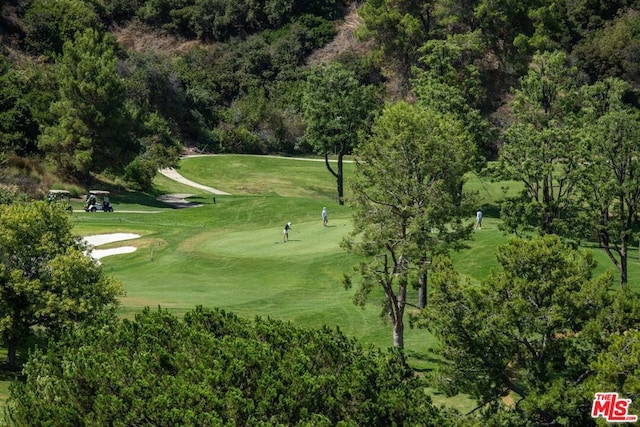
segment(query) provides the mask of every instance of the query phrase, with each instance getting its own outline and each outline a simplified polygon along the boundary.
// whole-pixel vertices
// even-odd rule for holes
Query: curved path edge
[[[218,195],[230,195],[232,194],[207,186],[206,186],[190,180],[184,177],[180,174],[173,168],[166,168],[158,170],[161,174],[173,180],[192,187],[196,188]]]

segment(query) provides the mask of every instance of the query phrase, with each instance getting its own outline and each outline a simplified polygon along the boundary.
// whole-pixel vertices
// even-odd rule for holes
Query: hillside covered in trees
[[[64,339],[35,354],[25,368],[26,382],[16,383],[7,414],[17,426],[31,419],[68,421],[123,419],[136,426],[155,413],[157,424],[198,424],[396,425],[427,419],[434,425],[587,425],[595,423],[589,409],[596,390],[613,391],[637,400],[640,296],[626,285],[629,248],[637,243],[640,207],[640,114],[638,109],[640,1],[568,0],[367,0],[362,2],[283,0],[247,1],[223,0],[0,0],[0,152],[2,193],[25,192],[35,197],[52,184],[85,187],[100,179],[148,191],[158,168],[176,165],[182,152],[309,154],[338,157],[335,169],[325,163],[337,180],[338,202],[343,204],[342,160],[352,153],[357,160],[352,185],[353,230],[341,245],[362,260],[353,276],[343,277],[345,287],[357,286],[356,303],[363,304],[375,288],[385,294],[383,312],[391,320],[395,349],[387,353],[365,350],[336,331],[309,331],[272,321],[248,323],[230,315],[198,309],[181,320],[164,313],[145,312],[133,321],[113,319],[112,306],[121,289],[80,253],[83,248],[69,236],[69,218],[46,203],[0,205],[6,240],[0,247],[4,310],[19,306],[3,322],[10,356],[22,335],[37,325]],[[480,172],[522,183],[522,192],[503,201],[499,225],[505,232],[539,238],[513,239],[497,249],[500,268],[479,283],[469,283],[457,274],[447,256],[475,232],[468,218],[477,207],[464,187],[468,172]],[[410,322],[429,329],[438,340],[437,356],[445,360],[430,379],[444,393],[470,395],[479,405],[464,418],[432,406],[420,377],[407,368],[402,354],[407,289],[414,287],[421,297]],[[585,240],[596,241],[619,272],[619,287],[611,273],[596,276],[593,257],[574,250]],[[91,317],[82,296],[90,285],[85,269],[105,288],[94,304],[108,319],[75,330],[71,327]],[[157,401],[138,397],[149,373],[154,376]],[[155,411],[166,403],[187,402],[201,412]],[[50,307],[71,285],[82,285],[61,307]],[[62,237],[50,245],[51,224],[58,224]],[[428,273],[432,285],[428,310],[426,305]]]
[[[153,0],[132,2],[103,0],[1,0],[2,56],[0,60],[0,160],[18,172],[5,172],[3,179],[7,185],[44,168],[60,180],[85,184],[101,173],[147,189],[158,167],[174,165],[183,147],[216,153],[322,153],[328,146],[317,146],[317,132],[309,132],[310,120],[304,94],[311,90],[308,77],[315,65],[337,63],[362,86],[371,88],[375,101],[367,104],[367,117],[373,117],[386,100],[430,98],[444,109],[462,115],[483,158],[496,157],[503,132],[512,122],[512,96],[536,52],[559,50],[566,55],[566,64],[576,67],[573,77],[580,86],[614,76],[630,84],[626,100],[634,104],[638,81],[639,5],[634,1],[485,1],[403,1],[371,0],[363,2],[280,0],[254,2],[217,0]],[[326,134],[346,134],[356,132],[333,117],[333,127],[319,129]]]

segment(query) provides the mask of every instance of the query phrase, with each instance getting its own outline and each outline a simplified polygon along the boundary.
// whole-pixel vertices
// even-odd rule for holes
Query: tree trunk
[[[543,202],[542,225],[542,229],[544,234],[548,235],[553,234],[553,214],[551,206],[553,199],[551,194],[552,182],[553,182],[551,177],[547,177],[543,182]]]
[[[14,369],[16,365],[16,358],[18,343],[18,339],[16,338],[9,338],[7,341],[8,344],[7,365],[9,369]]]
[[[404,338],[403,340],[404,332],[404,328],[403,319],[400,317],[396,319],[396,320],[393,326],[393,343],[394,347],[400,348],[404,348]]]
[[[338,201],[339,205],[344,205],[344,193],[343,170],[343,157],[344,155],[341,151],[338,156],[338,170],[336,178],[337,182]]]
[[[418,292],[418,305],[419,309],[424,309],[427,304],[427,284],[428,274],[425,270],[425,272],[420,274],[418,280],[419,285]]]
[[[462,202],[462,196],[464,181],[460,180],[457,185],[457,192],[455,200],[455,205],[458,209],[461,206]]]
[[[622,287],[627,283],[628,279],[627,271],[628,267],[627,258],[627,248],[628,246],[627,237],[623,237],[621,244],[620,253],[620,283]]]
[[[344,205],[343,182],[343,157],[344,155],[341,150],[338,154],[338,161],[337,172],[333,170],[328,159],[329,153],[325,151],[325,164],[330,173],[336,178],[337,185],[338,201],[339,205]]]
[[[394,311],[392,315],[393,325],[393,347],[404,348],[404,312],[406,304],[406,298],[407,288],[406,277],[401,277],[402,283],[399,284],[397,297],[395,299],[395,306],[391,308]]]

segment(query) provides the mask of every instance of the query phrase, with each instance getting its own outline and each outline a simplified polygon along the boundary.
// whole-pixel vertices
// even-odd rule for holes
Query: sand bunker
[[[113,233],[111,234],[107,234],[87,236],[83,237],[83,239],[89,246],[89,255],[93,258],[97,260],[107,256],[113,255],[131,253],[138,249],[132,246],[127,246],[105,249],[95,249],[94,247],[106,244],[139,238],[140,235],[129,233]]]
[[[107,249],[93,249],[91,252],[91,257],[98,260],[106,256],[122,254],[135,252],[138,248],[131,246],[126,246],[122,247]]]

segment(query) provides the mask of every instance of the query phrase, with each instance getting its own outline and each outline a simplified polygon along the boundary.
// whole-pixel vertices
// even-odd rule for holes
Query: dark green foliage
[[[34,145],[34,138],[37,134],[37,124],[34,123],[29,110],[29,106],[24,103],[24,93],[26,90],[26,82],[21,77],[17,70],[11,69],[7,60],[4,56],[0,56],[0,143],[3,153],[7,153],[16,152],[22,154],[29,151],[33,151]]]
[[[328,41],[335,33],[330,23],[323,19],[310,16],[304,16],[276,31],[268,31],[243,38],[233,38],[223,45],[217,45],[206,48],[195,48],[181,58],[179,68],[190,93],[200,94],[202,90],[207,90],[210,97],[219,97],[213,101],[227,106],[237,98],[256,88],[273,85],[276,81],[296,79],[300,78],[297,68],[308,54]],[[193,102],[201,111],[200,101],[194,96]]]
[[[263,89],[251,90],[248,94],[232,104],[225,114],[225,118],[218,134],[221,147],[228,152],[264,154],[275,151],[292,151],[295,141],[290,141],[289,145],[284,145],[287,137],[283,122],[279,115],[279,111],[273,108]]]
[[[34,142],[48,139],[80,147],[81,156],[66,155],[64,163],[45,148],[45,156],[61,170],[86,169],[94,150],[100,159],[91,166],[97,173],[105,164],[119,175],[133,159],[137,161],[127,172],[142,178],[152,166],[136,156],[145,150],[138,139],[150,136],[139,128],[155,112],[169,125],[170,138],[211,151],[246,152],[310,152],[315,142],[304,139],[300,87],[309,55],[332,40],[338,27],[345,31],[327,57],[342,64],[365,86],[387,82],[388,98],[419,99],[457,112],[484,156],[495,157],[501,139],[488,123],[503,131],[512,121],[509,92],[514,87],[537,51],[562,50],[580,73],[574,76],[577,84],[615,75],[634,85],[638,82],[638,2],[633,0],[586,0],[566,1],[544,0],[460,0],[454,1],[370,0],[352,5],[342,0],[238,0],[156,0],[134,1],[112,0],[36,0],[29,2],[8,1],[7,15],[0,20],[10,68],[0,74],[0,143],[5,157],[10,151],[22,155],[42,154]],[[90,120],[78,117],[78,108],[59,99],[58,86],[65,86],[65,71],[49,79],[51,61],[60,57],[65,42],[72,42],[87,29],[102,31],[132,25],[179,37],[176,41],[205,41],[188,51],[168,49],[161,53],[146,41],[130,52],[116,45],[113,52],[127,92],[112,98],[126,106],[117,113],[138,120],[133,129],[94,127]],[[115,136],[125,135],[132,152],[115,151],[124,164],[116,164],[100,152]],[[350,29],[375,41],[373,45],[351,45],[348,36]],[[35,59],[19,55],[21,46],[40,56],[38,66],[26,65]],[[258,90],[265,90],[256,111],[246,114]],[[339,21],[351,6],[360,7],[343,26]]]
[[[418,50],[432,35],[433,28],[435,24],[434,17],[434,1],[403,0],[399,1],[389,0],[368,0],[362,7],[360,14],[365,24],[363,36],[373,38],[387,57],[392,58],[394,63],[405,78],[409,76],[409,71],[419,57]]]
[[[37,140],[40,130],[39,126],[45,123],[49,105],[54,99],[55,95],[48,86],[50,78],[43,70],[35,66],[27,66],[21,69],[8,61],[4,56],[0,56],[0,153],[0,159],[4,155],[16,154],[23,156],[30,156],[38,153]]]
[[[302,135],[299,103],[301,96],[299,90],[294,96],[289,93],[302,77],[299,68],[306,55],[333,36],[334,30],[327,20],[305,15],[280,29],[250,36],[245,39],[233,38],[224,45],[216,45],[205,48],[194,48],[180,58],[176,66],[185,85],[185,105],[181,111],[190,113],[181,118],[180,126],[186,137],[196,141],[199,146],[207,150],[240,153],[293,152],[298,138]]]
[[[43,131],[39,144],[54,163],[58,172],[64,176],[71,176],[87,181],[90,172],[119,171],[138,153],[139,148],[133,138],[131,113],[126,104],[124,85],[116,70],[112,38],[91,29],[79,35],[73,42],[69,41],[65,43],[64,52],[57,63],[57,74],[60,87],[60,99],[51,106],[51,112],[57,122]]]
[[[638,140],[640,133],[640,116],[636,108],[628,105],[623,101],[631,86],[620,80],[611,78],[591,86],[582,87],[586,101],[583,133],[586,151],[584,157],[589,166],[585,168],[580,183],[584,211],[588,212],[589,223],[596,233],[600,245],[608,255],[620,272],[621,284],[627,283],[627,265],[628,249],[632,244],[632,237],[637,223],[636,218],[640,208],[640,182]]]
[[[629,14],[623,14],[590,34],[590,37],[580,42],[574,50],[575,55],[580,59],[581,67],[593,81],[602,80],[607,77],[617,77],[637,85],[640,81],[640,60],[637,55],[640,45],[640,16]]]
[[[355,296],[356,304],[363,305],[374,289],[383,289],[387,302],[383,313],[390,318],[393,325],[393,344],[401,348],[404,344],[404,313],[407,303],[407,290],[410,286],[424,290],[430,257],[462,247],[462,241],[470,237],[473,225],[464,223],[469,208],[461,204],[458,185],[464,173],[469,170],[476,148],[466,143],[468,136],[462,124],[453,117],[433,110],[403,103],[397,103],[384,109],[372,126],[372,135],[361,142],[356,151],[357,166],[351,185],[353,195],[351,202],[354,206],[353,231],[343,242],[344,248],[363,257],[363,261],[354,268],[363,279]],[[345,285],[352,285],[348,277]],[[419,303],[420,308],[424,307],[424,300]]]
[[[269,0],[257,2],[242,0],[181,0],[177,1],[161,0],[148,0],[137,12],[137,16],[141,21],[153,26],[188,37],[196,37],[201,40],[208,41],[226,41],[233,37],[243,37],[269,29],[280,28],[304,15],[313,15],[328,20],[336,19],[344,13],[345,5],[342,1],[330,0],[311,2],[300,0]]]
[[[577,199],[576,189],[583,174],[581,160],[580,140],[576,118],[579,108],[578,88],[575,68],[568,67],[566,55],[559,50],[536,55],[527,75],[520,79],[521,87],[515,91],[513,106],[515,121],[505,132],[506,140],[500,154],[500,172],[503,177],[523,182],[524,186],[522,198],[513,202],[527,207],[510,212],[506,204],[502,211],[505,227],[508,231],[519,231],[531,224],[536,224],[535,230],[545,234],[555,234],[573,237],[581,233],[580,212],[582,207]],[[515,214],[526,214],[522,218]]]
[[[277,73],[279,80],[299,78],[297,67],[302,64],[306,56],[327,43],[335,36],[335,30],[331,21],[312,15],[303,15],[290,23],[276,30],[269,30],[262,33],[270,48],[270,54],[272,66]]]
[[[30,2],[24,18],[27,29],[27,44],[35,53],[48,55],[60,54],[64,43],[73,39],[77,33],[89,28],[100,29],[101,25],[96,14],[86,2],[79,0],[37,0]]]
[[[24,18],[27,31],[26,43],[32,51],[49,55],[61,54],[64,43],[69,42],[74,50],[85,49],[75,40],[86,28],[101,30],[113,22],[125,22],[137,17],[152,26],[178,34],[210,40],[224,39],[228,43],[194,48],[182,55],[160,54],[151,49],[140,52],[123,52],[114,44],[102,52],[83,53],[67,51],[66,56],[58,56],[57,82],[44,87],[31,75],[26,83],[24,72],[16,72],[11,63],[1,75],[6,81],[0,115],[3,151],[25,155],[43,152],[58,172],[69,178],[88,179],[87,171],[122,174],[142,187],[149,185],[155,163],[150,161],[149,140],[177,139],[213,151],[240,152],[294,152],[299,137],[304,133],[299,105],[300,93],[290,93],[302,76],[298,68],[310,53],[330,41],[336,32],[331,21],[342,15],[345,5],[339,1],[300,2],[289,0],[274,0],[265,2],[195,1],[175,1],[154,0],[139,2],[65,0],[61,3],[39,0],[28,4]],[[251,113],[257,120],[237,116],[238,109],[225,110],[235,104],[250,105],[258,88],[264,88],[263,97],[268,108]],[[157,114],[169,127],[160,126],[165,135],[154,135],[144,123],[149,121],[148,114]],[[115,65],[115,54],[121,58],[116,67],[122,79],[114,78],[108,85],[99,63],[109,68]],[[95,58],[80,65],[81,58],[91,56]],[[97,80],[89,84],[88,76]]]
[[[138,131],[139,139],[142,146],[142,151],[138,156],[125,166],[123,174],[123,178],[135,188],[143,190],[151,190],[153,180],[159,168],[175,167],[179,160],[181,149],[179,142],[173,135],[169,125],[163,117],[156,113],[145,114],[146,118]]]
[[[57,343],[52,343],[46,351],[36,351],[25,366],[25,382],[13,385],[6,418],[15,425],[44,423],[53,420],[59,425],[91,425],[100,424],[123,425],[337,425],[447,425],[446,419],[431,404],[421,387],[421,382],[406,369],[400,353],[366,350],[337,331],[299,329],[290,324],[268,319],[242,320],[231,314],[199,308],[186,314],[183,321],[163,311],[153,312],[146,310],[133,320],[81,329]]]
[[[593,363],[593,368],[597,371],[597,375],[593,379],[594,389],[613,391],[618,392],[622,398],[632,399],[632,403],[629,409],[629,414],[639,414],[639,408],[637,397],[640,392],[640,332],[636,329],[617,334],[612,338],[610,346],[598,356],[598,360]]]
[[[267,148],[259,138],[252,132],[242,125],[236,126],[227,126],[223,125],[214,132],[217,148],[220,152],[231,153],[267,154]]]
[[[25,202],[25,196],[17,193],[9,189],[5,188],[0,188],[0,204],[4,204],[8,205],[13,203],[19,201]]]
[[[481,84],[480,73],[475,63],[485,49],[478,33],[470,33],[465,35],[453,36],[445,40],[431,40],[425,43],[420,50],[420,67],[416,66],[413,72],[414,76],[412,83],[420,105],[431,108],[439,112],[451,114],[461,120],[472,139],[468,142],[481,150],[477,153],[483,155],[477,158],[475,169],[480,170],[485,160],[498,152],[494,142],[495,134],[490,128],[488,121],[482,117],[480,110],[485,103],[486,95]]]
[[[387,79],[384,74],[380,58],[373,54],[361,55],[349,51],[341,53],[335,60],[346,69],[352,72],[357,80],[364,85],[372,85],[376,86],[385,83]]]
[[[478,286],[466,286],[445,259],[435,262],[431,278],[434,291],[428,311],[426,325],[438,338],[441,344],[439,354],[449,362],[443,364],[438,374],[442,388],[453,394],[460,392],[473,394],[489,421],[512,411],[532,426],[556,422],[566,425],[590,425],[590,403],[596,390],[587,380],[593,372],[591,368],[599,353],[607,348],[615,334],[638,327],[640,323],[640,300],[637,294],[625,288],[611,293],[611,274],[593,278],[592,274],[595,264],[590,254],[578,253],[562,243],[556,235],[531,240],[514,239],[499,249],[497,257],[502,269],[493,273]],[[501,405],[501,397],[511,394],[518,404],[511,408]]]
[[[103,23],[108,24],[112,23],[123,24],[131,20],[135,17],[137,10],[146,2],[143,0],[86,0],[86,3],[90,4],[101,19]]]
[[[357,144],[360,133],[366,134],[381,104],[378,98],[378,88],[373,85],[363,85],[357,79],[355,73],[339,63],[333,63],[320,67],[314,68],[309,75],[303,96],[303,108],[306,127],[305,141],[313,148],[314,152],[324,157],[326,166],[330,173],[336,178],[338,202],[344,204],[343,173],[343,156],[350,154]],[[333,168],[328,161],[328,156],[332,153],[338,156],[337,169]]]
[[[182,127],[188,128],[186,123],[189,119],[189,111],[191,107],[188,103],[183,80],[177,68],[174,64],[170,56],[159,52],[150,51],[141,53],[130,52],[125,60],[119,64],[128,99],[144,112],[154,112],[159,114],[172,124],[172,131],[175,135],[180,133]]]
[[[180,147],[179,138],[182,134],[182,128],[188,128],[190,115],[185,91],[177,69],[172,65],[168,56],[157,53],[131,53],[122,66],[127,97],[133,104],[131,108],[136,112],[133,122],[138,125],[134,132],[141,146],[141,151],[136,158],[124,167],[124,179],[136,188],[149,190],[158,168],[175,166],[179,159]]]
[[[32,328],[36,326],[55,334],[72,325],[102,313],[114,314],[118,296],[122,295],[122,288],[120,284],[104,275],[100,266],[84,253],[84,247],[76,236],[71,233],[73,224],[67,211],[59,205],[42,202],[27,203],[15,201],[8,205],[0,205],[0,225],[3,231],[0,237],[0,315],[3,320],[0,324],[0,333],[5,344],[9,347],[8,362],[11,367],[15,361],[15,353],[18,342],[30,333]]]

